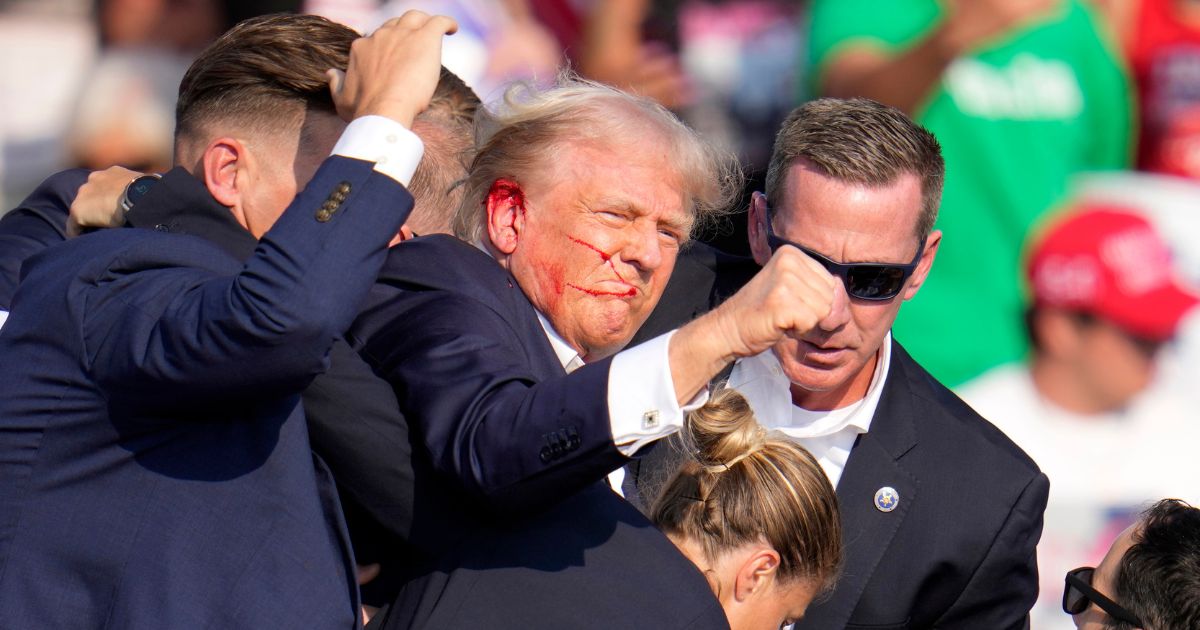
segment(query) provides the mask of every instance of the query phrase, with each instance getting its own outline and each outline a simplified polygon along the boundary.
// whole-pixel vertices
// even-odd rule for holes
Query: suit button
[[[169,229],[167,225],[163,224],[158,224],[153,227],[156,231],[165,232],[169,232]]]
[[[351,189],[351,185],[349,182],[343,181],[338,186],[336,190],[343,195],[347,194]]]
[[[315,216],[316,220],[323,223],[329,221],[332,217],[332,212],[324,208],[317,212]]]
[[[549,463],[553,458],[553,457],[548,447],[543,447],[538,455],[543,463]]]

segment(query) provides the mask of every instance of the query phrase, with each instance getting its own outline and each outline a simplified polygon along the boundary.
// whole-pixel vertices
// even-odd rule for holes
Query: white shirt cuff
[[[8,312],[6,311],[0,310],[0,328],[2,328],[4,323],[6,320],[8,316]]]
[[[703,405],[708,399],[708,389],[703,390],[694,398],[681,408],[677,403],[668,350],[673,331],[615,355],[610,365],[608,392],[608,404],[613,441],[623,455],[632,456],[641,448],[649,443],[675,433],[682,427],[685,413]]]
[[[375,171],[390,178],[407,187],[423,155],[423,143],[417,135],[396,121],[382,116],[370,115],[356,118],[345,129],[332,151],[333,155],[373,162]]]

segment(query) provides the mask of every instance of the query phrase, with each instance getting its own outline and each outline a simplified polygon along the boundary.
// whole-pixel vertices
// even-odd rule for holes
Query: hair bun
[[[766,441],[767,433],[755,419],[748,402],[740,393],[731,388],[723,388],[713,393],[707,404],[689,413],[684,437],[689,442],[696,459],[709,472],[718,473],[728,469],[761,449]]]

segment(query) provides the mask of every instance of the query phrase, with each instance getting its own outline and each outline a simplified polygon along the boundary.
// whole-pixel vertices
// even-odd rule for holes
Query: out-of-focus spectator
[[[372,28],[411,9],[447,15],[454,18],[459,25],[459,31],[445,42],[443,50],[443,65],[458,76],[486,102],[500,95],[501,88],[509,82],[522,80],[548,84],[554,79],[563,59],[562,50],[550,32],[537,21],[529,6],[529,0],[389,0],[382,5],[371,24]]]
[[[96,54],[96,33],[90,18],[91,1],[87,0],[32,1],[0,3],[0,208],[0,212],[10,208],[33,189],[47,174],[61,168],[66,162],[66,152],[62,141],[72,113],[76,92]]]
[[[1018,284],[1018,255],[1027,230],[1042,213],[1062,199],[1072,173],[1125,166],[1131,157],[1132,122],[1128,80],[1092,9],[1081,0],[899,0],[882,3],[869,0],[815,0],[812,13],[811,48],[817,87],[822,93],[839,96],[865,95],[909,110],[940,139],[947,164],[947,178],[939,227],[949,236],[921,296],[897,319],[895,331],[919,361],[942,380],[955,385],[999,363],[1020,359],[1026,346],[1020,324],[1021,299]]]
[[[683,4],[678,15],[681,60],[695,98],[685,113],[686,118],[702,132],[737,151],[749,174],[764,174],[776,130],[795,104],[795,94],[804,74],[801,46],[800,3],[793,0],[723,0],[719,2],[690,1]]]
[[[1070,622],[1058,608],[1063,573],[1077,565],[1098,560],[1114,536],[1131,522],[1145,496],[1195,497],[1194,482],[1200,475],[1200,462],[1192,452],[1200,431],[1183,397],[1152,384],[1160,347],[1174,337],[1198,298],[1176,279],[1168,249],[1146,219],[1124,208],[1090,202],[1054,219],[1031,250],[1027,272],[1032,297],[1027,319],[1033,349],[1028,366],[1014,365],[997,368],[960,389],[961,396],[1027,451],[1052,480],[1042,539],[1038,550],[1042,592],[1032,620],[1035,628],[1070,628]]]
[[[1200,3],[1193,0],[1102,0],[1098,3],[1106,9],[1125,51],[1137,88],[1140,130],[1137,163],[1138,169],[1192,178],[1200,178],[1200,49]]]
[[[92,169],[102,169],[114,165],[121,165],[134,170],[160,172],[169,169],[172,162],[174,115],[177,86],[189,64],[188,58],[164,51],[116,50],[102,55],[85,79],[66,138],[68,157],[72,165]]]

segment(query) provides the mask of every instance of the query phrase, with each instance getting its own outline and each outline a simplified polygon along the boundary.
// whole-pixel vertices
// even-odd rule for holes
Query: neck
[[[1030,368],[1032,379],[1038,394],[1047,401],[1067,411],[1084,415],[1100,414],[1112,410],[1103,407],[1099,401],[1077,377],[1070,366],[1061,361],[1042,356],[1035,356]]]

